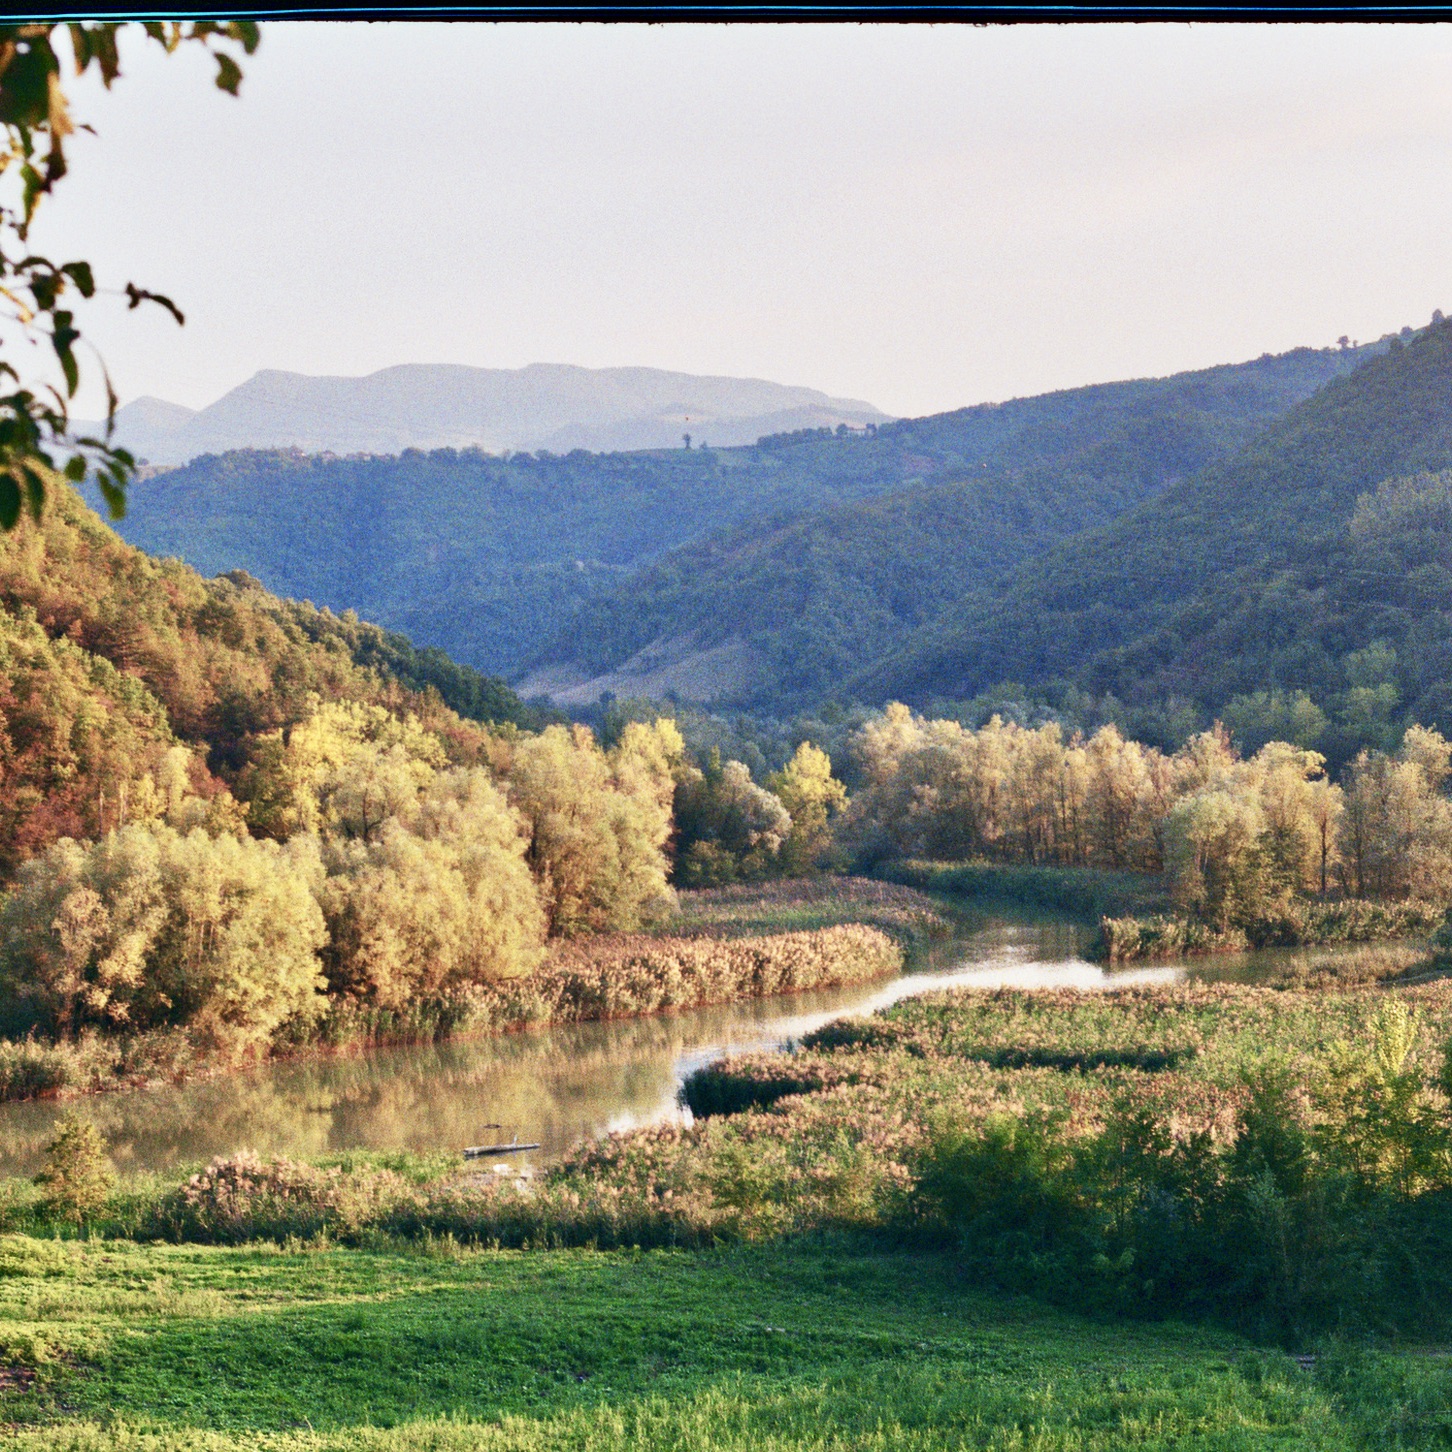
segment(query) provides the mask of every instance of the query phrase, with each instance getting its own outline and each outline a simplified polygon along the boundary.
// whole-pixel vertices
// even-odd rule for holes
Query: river
[[[582,1137],[689,1116],[676,1099],[685,1074],[725,1052],[781,1046],[838,1016],[867,1013],[898,999],[950,986],[1099,989],[1115,985],[1174,982],[1187,976],[1255,978],[1276,953],[1109,971],[1082,958],[1088,927],[1031,911],[997,907],[964,911],[953,936],[915,954],[903,975],[889,981],[646,1018],[572,1026],[335,1056],[310,1056],[181,1086],[170,1085],[92,1096],[81,1107],[106,1135],[113,1161],[122,1171],[167,1169],[247,1148],[262,1154],[321,1156],[354,1149],[432,1151],[510,1140],[540,1143],[538,1153],[512,1155],[502,1162],[514,1166],[556,1158]],[[0,1175],[31,1174],[39,1167],[56,1118],[67,1106],[52,1100],[0,1105]]]

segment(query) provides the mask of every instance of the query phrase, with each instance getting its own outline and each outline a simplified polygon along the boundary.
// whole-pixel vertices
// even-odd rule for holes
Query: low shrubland
[[[1445,980],[1392,994],[1214,986],[1126,990],[1105,995],[992,993],[899,1005],[867,1021],[832,1024],[808,1038],[795,1056],[750,1055],[701,1070],[686,1092],[702,1112],[730,1115],[707,1128],[760,1148],[754,1174],[776,1184],[757,1209],[769,1221],[794,1165],[812,1168],[791,1183],[823,1222],[840,1222],[845,1208],[827,1189],[855,1164],[864,1190],[857,1213],[885,1229],[947,1236],[977,1278],[1124,1314],[1211,1316],[1293,1339],[1329,1329],[1445,1334],[1452,1297],[1452,995]]]

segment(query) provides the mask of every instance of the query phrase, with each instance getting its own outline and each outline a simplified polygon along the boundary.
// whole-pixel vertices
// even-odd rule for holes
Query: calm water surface
[[[540,1152],[508,1157],[506,1165],[548,1161],[585,1136],[688,1116],[676,1099],[685,1075],[724,1052],[780,1046],[836,1017],[868,1013],[904,997],[951,986],[1097,989],[1120,985],[1175,982],[1189,975],[1253,980],[1285,952],[1108,971],[1081,957],[1090,930],[1086,925],[1005,908],[964,914],[954,937],[925,949],[896,980],[644,1019],[581,1025],[425,1046],[281,1063],[192,1085],[117,1092],[85,1100],[84,1111],[104,1131],[118,1169],[164,1169],[247,1148],[263,1154],[321,1155],[355,1149],[432,1151],[518,1139],[540,1142]],[[31,1174],[38,1168],[61,1104],[44,1101],[0,1106],[0,1174]]]

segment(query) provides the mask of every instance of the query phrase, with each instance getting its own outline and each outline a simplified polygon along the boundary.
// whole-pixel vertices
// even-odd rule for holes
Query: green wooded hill
[[[1305,350],[1158,380],[1107,384],[884,425],[873,431],[805,431],[730,449],[494,456],[466,449],[343,458],[248,450],[208,457],[136,484],[122,535],[153,554],[179,556],[207,575],[245,568],[272,590],[362,614],[483,669],[505,672],[550,659],[604,670],[660,633],[707,626],[719,636],[750,629],[776,652],[786,677],[794,677],[807,650],[795,641],[771,642],[807,597],[836,645],[832,669],[924,618],[976,580],[1141,501],[1147,494],[1238,448],[1264,424],[1354,365],[1364,350]],[[903,558],[863,589],[856,577],[871,566],[876,548],[828,547],[812,575],[772,592],[768,616],[756,622],[753,581],[798,551],[791,516],[863,502],[863,536]],[[961,547],[908,561],[908,546],[929,548],[942,536],[944,511],[969,523],[955,533]],[[711,535],[720,541],[642,578],[638,572],[668,553]],[[939,506],[922,486],[966,479],[974,485]],[[819,527],[824,540],[859,527],[852,513]]]
[[[1432,472],[1452,469],[1452,324],[1439,321],[1298,405],[1243,448],[1099,528],[1087,531],[1021,568],[1001,592],[974,591],[855,674],[846,688],[865,699],[965,699],[994,681],[1015,680],[1047,690],[1072,686],[1138,703],[1177,695],[1211,710],[1239,695],[1271,689],[1305,692],[1366,740],[1399,714],[1445,727],[1452,722],[1452,474]]]
[[[571,665],[587,683],[573,692],[581,705],[606,687],[618,695],[634,694],[631,656],[683,638],[699,653],[737,636],[752,650],[747,680],[726,693],[749,705],[805,705],[835,694],[868,663],[880,661],[963,596],[1005,578],[1019,565],[1072,536],[1102,525],[1212,461],[1236,452],[1273,419],[1355,362],[1344,353],[1305,351],[1158,380],[1055,395],[1014,408],[1032,423],[1001,437],[976,460],[958,457],[953,482],[913,486],[870,500],[751,523],[678,550],[583,608],[534,660],[536,667]],[[915,421],[911,427],[928,440],[942,441],[961,414]],[[990,410],[978,427],[998,424]]]

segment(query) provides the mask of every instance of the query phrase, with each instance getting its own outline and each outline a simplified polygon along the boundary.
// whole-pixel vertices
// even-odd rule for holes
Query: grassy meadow
[[[1093,1452],[1122,1448],[1276,1449],[1280,1452],[1447,1445],[1451,1380],[1442,1357],[1378,1356],[1327,1343],[1310,1366],[1231,1334],[1176,1325],[1110,1325],[966,1286],[951,1256],[826,1240],[690,1251],[471,1251],[445,1241],[370,1251],[318,1246],[217,1248],[5,1239],[0,1245],[0,1338],[9,1364],[0,1400],[7,1444],[16,1448],[169,1452],[185,1449],[593,1449],[982,1449]]]

